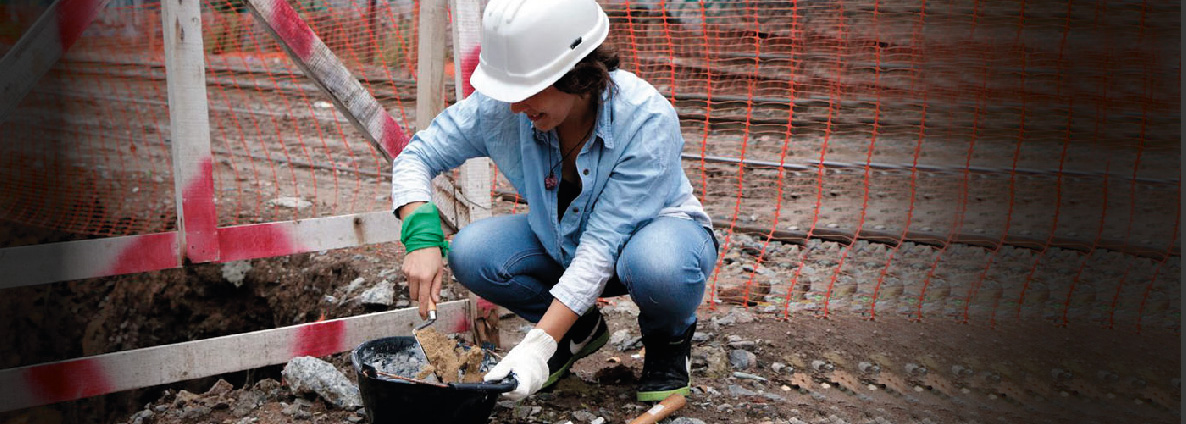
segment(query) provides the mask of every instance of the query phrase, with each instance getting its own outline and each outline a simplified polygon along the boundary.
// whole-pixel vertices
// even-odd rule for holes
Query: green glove
[[[421,249],[432,247],[440,247],[442,256],[446,256],[448,251],[448,243],[444,238],[439,213],[434,203],[426,203],[416,209],[402,220],[401,241],[405,247],[405,251],[409,253]]]

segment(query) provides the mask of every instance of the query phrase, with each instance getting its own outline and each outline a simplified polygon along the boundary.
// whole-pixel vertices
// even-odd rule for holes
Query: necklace
[[[559,182],[554,173],[555,168],[565,161],[574,152],[578,150],[583,145],[583,141],[576,143],[567,153],[562,155],[561,159],[550,168],[547,176],[544,181],[545,189],[550,190],[554,189],[558,186]],[[592,134],[596,125],[594,124],[584,138],[587,140]],[[549,158],[550,157],[550,150],[549,153]]]

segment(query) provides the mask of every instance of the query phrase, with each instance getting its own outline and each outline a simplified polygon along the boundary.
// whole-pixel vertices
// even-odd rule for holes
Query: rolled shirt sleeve
[[[416,133],[407,147],[393,160],[392,191],[393,210],[412,202],[431,201],[431,179],[442,172],[455,168],[468,159],[488,155],[481,127],[483,109],[488,107],[489,100],[477,93],[447,108],[433,119],[428,127]]]

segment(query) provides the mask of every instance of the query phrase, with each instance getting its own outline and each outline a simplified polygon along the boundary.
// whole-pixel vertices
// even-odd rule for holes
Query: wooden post
[[[481,7],[477,0],[450,0],[453,21],[452,26],[454,52],[455,98],[460,101],[469,95],[473,90],[468,80],[478,62],[480,51]],[[467,161],[461,166],[457,183],[460,193],[460,197],[467,200],[469,222],[490,217],[492,212],[491,179],[493,170],[489,158],[475,158]],[[489,341],[498,346],[498,309],[482,311],[479,306],[489,303],[480,302],[478,297],[470,291],[469,295],[471,314],[475,318],[472,335],[478,343]]]
[[[417,130],[427,128],[435,116],[444,109],[444,74],[447,15],[446,2],[439,0],[426,0],[419,3],[419,17],[416,126]],[[470,222],[468,215],[469,209],[447,174],[443,174],[433,179],[433,200],[440,212],[448,231],[455,232],[466,223]]]
[[[177,225],[180,256],[195,262],[219,261],[217,218],[214,205],[213,175],[201,20],[199,0],[163,1],[162,14],[171,137],[171,146],[178,220]]]

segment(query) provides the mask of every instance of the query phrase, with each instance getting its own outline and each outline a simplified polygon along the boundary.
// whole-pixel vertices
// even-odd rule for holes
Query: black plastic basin
[[[500,394],[514,389],[518,382],[511,376],[497,383],[450,384],[445,387],[386,378],[378,375],[369,363],[375,354],[393,354],[411,349],[417,357],[424,360],[414,336],[401,336],[371,340],[361,344],[352,351],[351,359],[358,378],[360,392],[370,421],[376,424],[399,423],[452,423],[456,424],[477,423],[487,423],[491,412]]]

